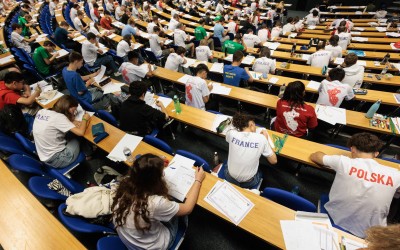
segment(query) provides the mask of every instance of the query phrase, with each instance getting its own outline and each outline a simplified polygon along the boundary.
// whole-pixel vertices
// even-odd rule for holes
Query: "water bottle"
[[[386,64],[389,60],[390,59],[390,55],[388,52],[384,57],[380,64],[382,65]]]
[[[179,101],[179,97],[178,99],[177,95],[174,95],[173,99],[175,110],[177,114],[180,114],[182,110],[181,109],[180,103]]]
[[[300,190],[299,187],[300,186],[294,186],[292,190],[291,191],[293,194],[298,195]]]
[[[379,100],[373,104],[367,112],[365,116],[366,118],[371,119],[377,111],[379,108],[382,101],[380,100]]]
[[[132,156],[131,151],[128,147],[124,147],[123,152],[126,157],[126,161],[129,163],[133,163],[134,159]]]
[[[282,98],[286,87],[286,85],[284,84],[280,87],[278,97],[281,98]]]
[[[322,75],[326,75],[328,68],[329,67],[325,66],[322,68]]]
[[[387,65],[383,70],[382,68],[381,75],[385,75],[387,73],[388,67]]]
[[[311,38],[309,44],[308,43],[308,48],[312,48],[311,47],[313,43],[313,38]]]
[[[217,166],[219,163],[219,157],[218,152],[214,152],[213,161],[214,161],[214,165]]]
[[[268,77],[268,74],[265,72],[262,73],[262,78],[265,79],[269,78]]]

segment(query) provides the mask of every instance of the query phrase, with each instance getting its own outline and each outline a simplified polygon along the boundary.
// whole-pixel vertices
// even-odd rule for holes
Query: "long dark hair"
[[[285,89],[282,99],[290,103],[291,107],[291,109],[305,105],[304,104],[304,97],[305,85],[300,81],[296,81],[289,83]]]
[[[144,232],[150,230],[151,227],[148,208],[148,197],[154,195],[168,197],[168,191],[166,183],[163,177],[164,161],[158,156],[151,154],[145,154],[136,160],[130,169],[128,175],[121,181],[119,186],[113,199],[112,209],[116,227],[123,226],[126,222],[127,217],[130,212],[133,212],[134,216],[134,222],[136,229]]]
[[[52,109],[54,111],[63,114],[71,121],[73,121],[75,118],[75,114],[70,113],[69,109],[74,107],[78,107],[78,101],[73,97],[69,95],[64,95],[55,103]]]

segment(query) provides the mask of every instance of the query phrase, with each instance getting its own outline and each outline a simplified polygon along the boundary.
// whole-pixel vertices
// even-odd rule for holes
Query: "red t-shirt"
[[[103,16],[100,20],[100,26],[105,29],[109,30],[113,29],[112,28],[111,24],[112,22],[111,18],[108,18],[104,16],[104,18]]]
[[[0,81],[0,109],[1,109],[7,104],[17,104],[18,99],[21,98],[21,95],[17,92],[6,87],[5,83],[4,81]]]
[[[305,104],[302,106],[291,109],[290,105],[287,101],[280,99],[277,103],[277,115],[275,123],[275,130],[281,133],[286,133],[297,137],[301,137],[306,135],[308,127],[309,129],[315,128],[318,124],[317,117],[314,109],[312,106]]]

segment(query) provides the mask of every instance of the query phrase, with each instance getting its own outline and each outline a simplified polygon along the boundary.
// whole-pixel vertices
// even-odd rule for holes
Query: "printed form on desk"
[[[346,110],[342,108],[338,108],[336,107],[319,105],[317,104],[315,108],[317,116],[317,118],[326,122],[330,124],[334,125],[337,123],[341,124],[346,125]]]
[[[215,132],[217,132],[217,129],[221,122],[222,122],[228,119],[232,119],[232,116],[229,116],[221,114],[217,114],[213,122],[212,129]],[[222,132],[221,134],[226,135],[226,133],[229,129],[233,129],[234,128],[233,125],[229,124],[231,125],[226,126]]]
[[[180,201],[183,202],[187,194],[195,181],[195,171],[196,171],[193,167],[195,161],[185,157],[178,154],[173,158],[168,166],[164,170],[165,178],[168,188],[168,194]]]
[[[213,64],[210,70],[212,72],[221,73],[221,74],[223,73],[224,65],[223,63],[213,63]]]
[[[241,222],[254,206],[254,204],[246,197],[242,194],[232,185],[226,181],[222,182],[218,180],[214,186],[204,199],[208,203],[229,219],[236,225],[237,225]]]
[[[219,83],[213,82],[210,83],[213,85],[213,88],[210,93],[214,94],[229,95],[229,94],[231,90],[231,88],[223,86]]]
[[[77,110],[77,114],[75,116],[75,120],[78,121],[82,121],[83,116],[85,113],[85,112],[89,114],[91,117],[96,113],[94,112],[90,112],[86,111],[82,108],[80,104],[78,104]]]
[[[124,136],[106,157],[115,162],[119,162],[126,161],[127,157],[124,155],[123,150],[126,146],[127,147],[133,152],[136,148],[143,138],[138,136],[127,134],[124,135]]]

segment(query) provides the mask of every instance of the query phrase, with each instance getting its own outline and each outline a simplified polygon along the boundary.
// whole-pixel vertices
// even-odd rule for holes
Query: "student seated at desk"
[[[21,35],[25,37],[27,36],[31,36],[33,34],[30,31],[30,27],[34,28],[35,24],[32,20],[32,17],[28,14],[23,15],[25,16],[19,16],[18,19],[18,24],[21,25],[22,29],[22,31]]]
[[[138,31],[136,27],[135,26],[135,21],[133,19],[129,19],[128,24],[124,26],[124,27],[121,32],[121,35],[124,36],[129,34],[134,35],[138,34]]]
[[[381,19],[386,17],[387,13],[387,11],[382,8],[381,8],[377,10],[375,14],[374,18]]]
[[[99,71],[89,75],[83,76],[79,75],[76,71],[83,66],[83,56],[76,52],[71,52],[69,56],[69,65],[63,69],[62,74],[67,87],[71,95],[78,100],[82,100],[87,102],[93,106],[97,110],[103,109],[106,110],[111,110],[111,104],[117,104],[119,103],[116,97],[111,94],[103,95],[102,91],[96,87],[88,89],[88,87],[95,83],[94,77],[98,75]]]
[[[255,36],[252,29],[248,29],[246,34],[243,35],[243,43],[247,45],[245,46],[248,48],[254,48],[256,46],[262,46],[262,43],[260,39],[256,34]]]
[[[320,23],[319,12],[316,10],[312,10],[314,11],[310,14],[306,16],[306,22],[305,20],[306,25],[310,26],[314,26]]]
[[[120,76],[120,73],[117,72],[118,68],[114,60],[111,55],[104,55],[98,56],[98,53],[103,54],[103,50],[101,49],[100,48],[96,35],[90,32],[87,35],[87,40],[83,42],[82,47],[82,55],[84,59],[85,63],[92,67],[101,67],[102,65],[106,66],[108,71],[114,72],[114,76]]]
[[[70,10],[70,19],[73,21],[75,18],[76,17],[78,16],[78,12],[80,8],[80,5],[77,3],[76,2]]]
[[[233,55],[233,61],[231,65],[224,65],[223,75],[225,84],[232,85],[238,87],[239,87],[241,80],[251,82],[254,80],[249,72],[248,67],[242,68],[240,66],[244,56],[242,52],[240,51],[236,51]]]
[[[101,17],[100,22],[100,26],[104,29],[109,30],[113,32],[114,32],[114,30],[112,26],[111,27],[112,19],[109,12],[108,11],[104,11],[104,15],[105,16]]]
[[[76,30],[80,32],[85,32],[89,27],[88,25],[84,25],[82,22],[82,20],[84,17],[84,15],[82,11],[78,11],[77,14],[77,16],[73,19],[73,23]]]
[[[174,31],[174,43],[177,47],[178,46],[186,48],[187,51],[190,51],[190,57],[194,58],[194,53],[195,49],[194,47],[194,43],[185,43],[190,41],[190,36],[186,34],[187,33],[183,30],[187,27],[186,26],[179,23]]]
[[[177,27],[177,26],[180,22],[179,21],[179,15],[177,14],[173,14],[171,18],[168,26],[168,30],[170,30],[174,31]]]
[[[332,58],[341,58],[342,56],[342,46],[341,48],[338,44],[339,40],[339,36],[335,35],[332,35],[329,40],[329,43],[326,47],[325,45],[325,50],[333,52],[332,53]]]
[[[347,84],[340,82],[345,78],[345,73],[343,69],[339,68],[334,68],[329,71],[327,79],[322,81],[318,91],[319,93],[318,99],[316,103],[321,105],[339,107],[344,99],[349,100],[353,99],[355,96],[352,88]]]
[[[56,60],[59,55],[59,53],[55,51],[56,46],[50,41],[44,41],[43,46],[36,48],[33,54],[33,60],[38,71],[45,76],[59,72],[63,67],[67,65],[67,63],[65,62],[61,62],[57,63]]]
[[[118,43],[117,48],[117,56],[122,57],[126,63],[128,60],[127,54],[131,51],[133,50],[132,37],[132,36],[133,35],[129,34],[122,37],[124,38]]]
[[[207,62],[213,59],[213,55],[209,47],[208,48],[208,43],[206,39],[202,39],[200,42],[199,46],[196,49],[196,59],[200,61]]]
[[[349,85],[353,88],[360,88],[363,81],[364,75],[364,67],[360,65],[357,64],[358,56],[354,53],[349,53],[345,58],[343,63],[344,64],[337,66],[342,68],[345,72],[345,78],[341,82]]]
[[[164,44],[167,39],[165,38],[160,38],[161,29],[157,26],[156,25],[153,29],[153,33],[151,35],[150,33],[149,41],[151,50],[155,55],[156,57],[167,56],[171,53],[174,53],[174,49],[172,48],[166,48],[164,45]]]
[[[308,130],[316,128],[318,124],[317,117],[314,108],[304,102],[305,91],[305,87],[302,81],[295,81],[288,84],[285,90],[282,98],[278,100],[276,110],[276,119],[274,125],[277,132],[283,133],[294,136],[299,137],[306,137],[309,131]]]
[[[178,47],[175,53],[171,53],[168,57],[165,64],[165,68],[168,69],[175,71],[178,71],[180,65],[186,64],[187,61],[184,56],[186,52],[186,49],[183,47]]]
[[[268,29],[266,24],[264,22],[261,26],[261,29],[258,30],[258,36],[262,44],[263,43],[267,41],[270,40],[271,34],[270,30]]]
[[[267,47],[262,47],[260,53],[260,57],[256,59],[252,67],[253,71],[265,74],[270,74],[268,73],[275,74],[276,64],[276,60],[270,58],[270,49]]]
[[[0,70],[0,81],[4,81],[4,79],[7,73],[12,72],[16,72],[21,73],[20,69],[17,66],[13,67],[15,66],[11,67]]]
[[[162,103],[163,102],[157,101],[156,104],[159,108],[160,106],[161,111],[152,107],[145,103],[144,98],[148,88],[148,84],[140,81],[130,83],[129,89],[130,97],[125,101],[123,103],[120,110],[120,129],[129,133],[140,136],[144,136],[151,133],[153,129],[157,128],[161,129],[172,122],[173,119],[169,119],[168,113]]]
[[[218,38],[222,44],[227,40],[229,40],[229,36],[227,35],[228,31],[229,30],[225,30],[223,25],[224,21],[224,18],[221,16],[219,16],[215,19],[216,23],[214,26],[214,37]]]
[[[64,95],[58,100],[50,110],[44,109],[39,110],[35,118],[33,126],[33,133],[36,149],[40,160],[56,168],[62,168],[67,166],[76,160],[80,152],[80,142],[75,138],[66,140],[66,136],[68,132],[72,132],[75,136],[84,136],[90,117],[89,113],[84,114],[81,122],[75,121],[75,115],[77,111],[78,103],[72,96]],[[91,153],[90,148],[86,150],[86,156],[89,157]]]
[[[161,29],[162,29],[162,26],[157,16],[153,16],[152,18],[152,22],[149,22],[147,26],[147,33],[152,34],[153,34],[154,30],[154,27],[157,26]]]
[[[190,77],[185,84],[185,92],[186,100],[185,104],[199,109],[206,110],[205,105],[209,100],[210,92],[213,88],[212,83],[208,85],[205,79],[207,79],[207,75],[209,71],[208,67],[204,64],[200,63],[202,64],[198,64],[195,70],[197,76]]]
[[[238,113],[233,116],[232,124],[236,128],[229,130],[226,134],[226,140],[229,144],[229,150],[227,166],[225,169],[225,179],[230,182],[243,188],[253,188],[261,182],[262,175],[259,169],[259,160],[261,155],[267,158],[268,162],[272,164],[277,164],[277,158],[268,141],[268,134],[266,130],[264,130],[260,133],[256,133],[256,125],[253,118],[251,116]]]
[[[122,5],[118,5],[115,11],[115,18],[117,21],[121,21],[120,20],[122,16],[125,12],[126,6]]]
[[[277,21],[271,31],[271,40],[274,40],[275,38],[279,38],[282,33],[282,23],[279,21]]]
[[[229,40],[227,40],[223,43],[222,47],[222,51],[227,53],[228,54],[233,54],[237,51],[246,51],[247,49],[247,47],[245,43],[243,43],[240,33],[237,33],[235,36],[233,41]]]
[[[158,156],[151,154],[145,154],[138,158],[130,169],[128,174],[120,183],[117,189],[112,203],[113,221],[119,236],[128,249],[169,249],[175,241],[178,229],[178,220],[183,220],[187,225],[187,218],[178,218],[190,214],[196,204],[202,183],[205,177],[205,173],[201,167],[195,172],[195,182],[188,193],[184,203],[179,203],[169,200],[168,188],[164,179],[164,161]]]
[[[207,45],[211,47],[209,48],[212,50],[214,50],[214,42],[212,38],[211,39],[211,34],[207,35],[207,33],[204,27],[205,22],[203,18],[200,18],[198,22],[200,25],[195,28],[194,33],[196,41],[200,41],[204,39],[207,41]]]
[[[115,9],[113,0],[107,0],[106,6],[106,10],[104,10],[110,13],[114,13]]]
[[[339,40],[338,44],[341,48],[342,46],[342,50],[347,50],[348,45],[351,43],[351,33],[346,32],[347,30],[348,29],[344,26],[339,26],[337,30],[337,35],[339,36]]]
[[[22,26],[16,23],[13,23],[11,26],[13,31],[11,34],[11,38],[12,44],[16,47],[24,50],[28,53],[31,53],[32,48],[31,47],[29,43],[30,43],[36,40],[37,36],[37,34],[32,35],[30,38],[25,38],[25,37],[21,35],[22,31]]]
[[[237,16],[233,16],[233,18],[229,20],[228,24],[226,25],[228,32],[229,33],[233,34],[233,36],[234,34],[235,36],[239,29],[239,20]]]
[[[54,36],[55,41],[58,45],[62,45],[69,49],[71,49],[75,51],[81,51],[82,46],[79,42],[73,41],[74,37],[75,37],[73,33],[68,32],[68,30],[69,26],[67,22],[63,21],[62,21],[59,26],[55,29]]]
[[[308,58],[307,64],[309,64],[313,67],[317,67],[322,68],[329,65],[330,61],[334,60],[333,59],[332,52],[327,50],[325,50],[325,41],[321,41],[317,44],[316,48],[316,52],[310,55],[309,60]]]
[[[351,151],[351,156],[335,155],[327,155],[322,152],[313,153],[310,157],[312,161],[322,166],[326,167],[335,171],[336,175],[329,194],[329,200],[324,206],[333,222],[337,225],[357,236],[363,238],[365,237],[365,230],[373,226],[386,226],[390,205],[395,194],[400,191],[400,172],[395,168],[384,166],[374,160],[378,155],[380,150],[384,143],[379,140],[377,136],[365,132],[352,135],[347,145]]]
[[[296,31],[295,22],[293,18],[294,17],[288,17],[287,19],[287,23],[283,26],[282,30],[282,34],[285,35],[286,35],[286,33],[290,32],[294,32]]]
[[[12,104],[14,105],[18,104],[26,106],[29,106],[35,103],[36,98],[41,94],[41,89],[38,84],[33,95],[31,92],[30,86],[24,82],[24,75],[18,72],[10,71],[4,77],[4,81],[0,81],[0,109],[2,109],[4,105],[8,104]]]
[[[151,77],[153,76],[152,65],[150,64],[143,64],[139,66],[139,52],[135,51],[130,51],[127,55],[128,62],[125,62],[120,66],[119,71],[121,73],[125,83],[129,84],[134,81],[140,81],[145,77]]]

